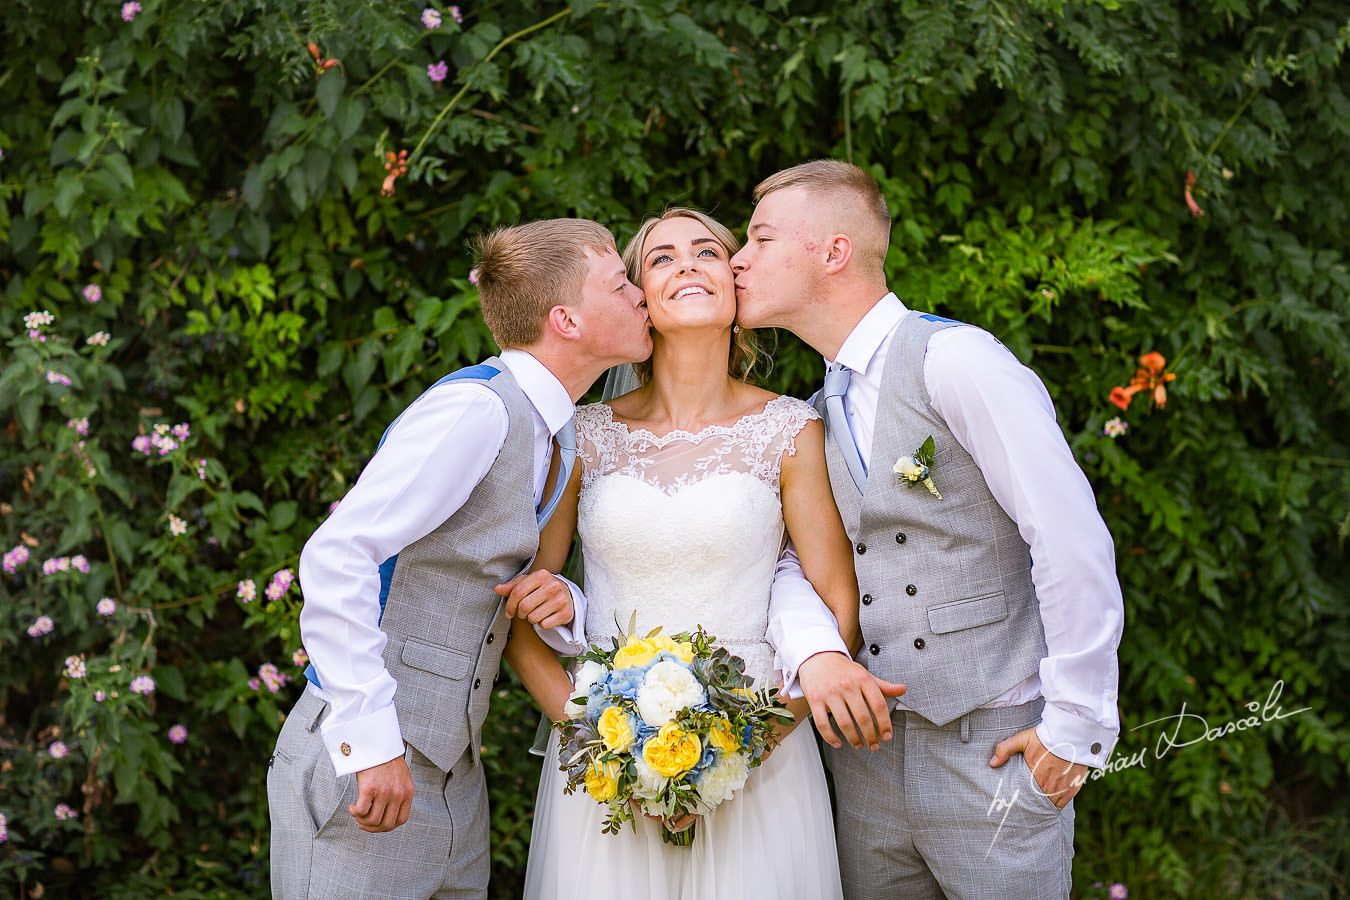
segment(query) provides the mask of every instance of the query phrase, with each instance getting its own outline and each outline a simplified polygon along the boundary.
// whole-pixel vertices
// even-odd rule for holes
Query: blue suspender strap
[[[501,370],[485,362],[449,373],[437,381],[429,390],[451,381],[470,380],[488,381],[500,374]],[[384,561],[379,567],[380,583],[379,604],[381,622],[398,558],[396,553]],[[317,671],[311,661],[304,671],[305,677],[317,687],[321,687]],[[382,447],[391,430],[401,417],[401,413],[381,436],[377,450]]]

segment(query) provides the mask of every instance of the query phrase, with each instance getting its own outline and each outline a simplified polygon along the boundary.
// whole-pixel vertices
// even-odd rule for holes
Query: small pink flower
[[[479,277],[479,271],[476,267],[470,270],[468,277],[468,280],[471,285],[477,285]]]
[[[289,676],[280,672],[275,664],[270,663],[266,663],[259,667],[258,674],[261,680],[268,688],[270,692],[275,693],[289,680]]]
[[[294,580],[294,576],[289,569],[283,569],[275,573],[271,582],[268,586],[265,592],[269,600],[275,601],[281,599],[289,589]]]
[[[186,533],[187,529],[187,523],[182,519],[171,513],[169,519],[169,530],[173,536],[180,536]]]
[[[106,331],[98,331],[87,338],[86,343],[93,346],[106,346],[111,336]]]
[[[0,813],[0,843],[8,842],[7,818],[6,814]]]
[[[250,579],[239,582],[236,595],[238,599],[244,603],[252,602],[256,597],[256,585],[253,580]]]
[[[98,303],[102,298],[102,293],[101,288],[97,285],[92,283],[85,286],[81,292],[86,301],[92,304]]]
[[[65,661],[65,668],[67,676],[74,679],[84,678],[87,672],[86,662],[83,656],[72,655],[67,657]]]
[[[112,616],[117,610],[117,602],[111,598],[105,597],[99,600],[96,609],[98,614],[104,616]]]
[[[89,429],[89,421],[87,417],[82,417],[78,418],[72,418],[68,420],[66,424],[68,428],[74,430],[77,435],[83,437],[88,435]]]
[[[49,755],[54,759],[60,759],[65,757],[69,752],[67,747],[62,741],[54,741],[48,748]]]
[[[132,450],[149,456],[151,450],[150,437],[146,435],[139,435],[132,440]]]
[[[449,6],[448,12],[452,19],[458,24],[463,24],[463,17],[458,6]]]
[[[304,666],[309,662],[309,658],[307,652],[303,647],[294,652],[292,658],[294,665],[298,666]]]
[[[427,29],[437,29],[441,24],[442,20],[439,12],[430,8],[426,8],[421,15],[421,20]]]
[[[330,505],[328,509],[329,514],[335,511],[338,507],[341,501],[339,500],[334,500]]]
[[[198,459],[196,462],[196,471],[200,480],[206,480],[206,469],[207,461],[204,459]]]
[[[82,555],[77,555],[71,558],[70,563],[71,567],[78,572],[86,574],[90,572],[90,565],[86,557]]]
[[[1128,889],[1121,883],[1113,883],[1109,889],[1109,897],[1113,900],[1125,900],[1128,896]]]
[[[434,83],[442,82],[448,76],[448,64],[443,61],[439,61],[428,65],[427,70],[428,78]]]
[[[61,803],[56,806],[53,811],[55,816],[58,820],[72,820],[78,818],[78,813],[65,803]]]
[[[59,384],[65,386],[69,386],[73,383],[70,377],[58,372],[50,370],[46,372],[46,380],[52,384]]]
[[[190,427],[188,423],[181,423],[172,427],[172,435],[180,441],[185,441],[190,435]]]
[[[135,0],[131,0],[122,5],[121,12],[121,16],[124,21],[131,22],[142,9],[141,4]]]
[[[256,678],[250,678],[247,683],[249,688],[255,691],[259,690],[261,686],[261,682]]]
[[[186,727],[181,724],[176,724],[169,729],[167,734],[169,741],[175,744],[182,744],[187,740],[188,734]]]
[[[94,700],[97,702],[103,702],[106,698],[106,694],[102,689],[94,691]]]
[[[133,692],[145,695],[149,695],[155,691],[155,683],[152,677],[148,675],[141,675],[131,681],[130,688]]]
[[[27,629],[28,636],[36,638],[48,634],[54,629],[54,621],[48,616],[44,615],[38,617]]]
[[[19,544],[9,551],[3,554],[2,562],[3,572],[10,574],[14,573],[19,565],[21,565],[28,560],[30,555],[27,547],[23,544]]]
[[[1117,416],[1105,422],[1103,432],[1107,437],[1115,438],[1124,435],[1128,429],[1128,423]]]

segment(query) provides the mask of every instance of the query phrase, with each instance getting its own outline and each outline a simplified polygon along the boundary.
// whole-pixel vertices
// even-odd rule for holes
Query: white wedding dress
[[[785,535],[778,481],[783,454],[795,454],[794,437],[816,413],[799,399],[779,396],[733,425],[659,436],[615,421],[607,404],[592,404],[576,411],[578,455],[583,465],[578,514],[587,598],[586,633],[590,643],[606,642],[635,611],[638,634],[659,626],[668,635],[700,626],[748,664],[746,670],[761,686],[776,683],[772,647],[765,642],[770,588]],[[537,798],[524,893],[531,900],[776,898],[829,898],[841,896],[831,810],[822,766],[809,722],[802,724],[754,771],[741,791],[698,821],[694,841],[686,848],[663,843],[660,823],[641,817],[616,835],[601,833],[607,808],[580,791],[564,796],[557,731],[550,738]]]

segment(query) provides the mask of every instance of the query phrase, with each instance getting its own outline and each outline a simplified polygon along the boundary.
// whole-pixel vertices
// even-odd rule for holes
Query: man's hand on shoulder
[[[892,739],[892,723],[886,699],[901,696],[906,690],[904,686],[876,678],[863,667],[839,652],[822,652],[809,657],[797,670],[798,681],[810,705],[817,729],[825,741],[835,748],[842,747],[842,741],[831,726],[829,718],[832,714],[845,738],[856,750],[866,746],[871,750],[879,750],[881,741]]]
[[[572,595],[566,584],[558,577],[543,568],[520,576],[494,588],[497,593],[506,597],[505,612],[509,618],[523,618],[545,630],[569,625],[575,619]]]
[[[391,831],[407,822],[414,793],[414,784],[406,760],[401,755],[385,763],[357,772],[358,800],[347,808],[363,832],[379,833]]]

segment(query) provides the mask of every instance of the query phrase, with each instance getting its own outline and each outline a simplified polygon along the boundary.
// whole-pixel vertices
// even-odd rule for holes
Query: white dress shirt
[[[930,338],[922,372],[933,407],[979,466],[992,493],[1030,548],[1033,580],[1048,649],[1037,673],[986,705],[992,707],[1019,705],[1044,695],[1046,702],[1037,733],[1043,744],[1060,758],[1100,767],[1108,760],[1119,730],[1117,649],[1123,625],[1123,603],[1115,568],[1114,544],[1098,511],[1093,490],[1071,452],[1058,425],[1051,399],[1040,379],[986,331],[968,326],[947,328]],[[865,315],[842,345],[835,361],[854,370],[845,397],[848,422],[863,461],[870,460],[881,380],[892,336],[904,316],[914,314],[891,292]],[[813,653],[838,648],[837,643],[809,644],[826,624],[818,601],[814,608],[803,600],[793,605],[791,613],[798,625],[772,625],[781,669],[792,670]]]
[[[351,490],[307,542],[300,557],[299,574],[304,601],[299,620],[303,642],[323,687],[307,686],[332,705],[322,725],[323,738],[338,775],[364,770],[403,755],[404,747],[393,699],[396,685],[381,656],[388,637],[379,627],[380,564],[431,532],[461,507],[491,467],[505,443],[510,415],[499,395],[480,383],[452,381],[425,392],[401,414]],[[549,467],[554,436],[574,414],[570,394],[550,371],[527,352],[506,349],[499,356],[533,406],[534,496],[538,508]],[[557,648],[585,642],[565,627],[556,632],[537,629],[546,642]],[[568,581],[573,596],[576,631],[582,630],[585,616],[584,596]],[[345,742],[361,751],[345,756],[338,750]]]

